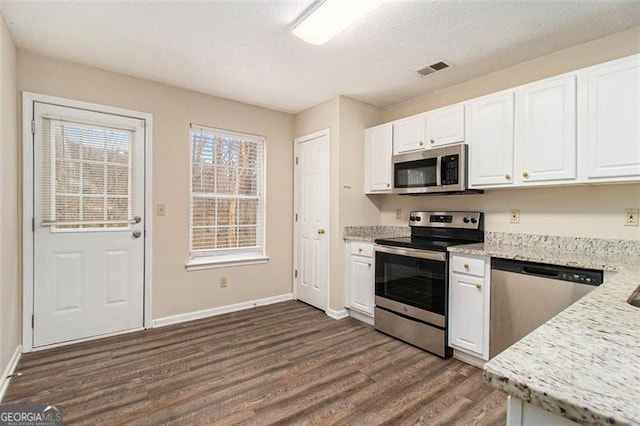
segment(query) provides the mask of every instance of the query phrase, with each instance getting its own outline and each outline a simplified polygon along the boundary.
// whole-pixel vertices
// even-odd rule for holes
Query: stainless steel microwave
[[[467,192],[467,165],[468,147],[465,143],[449,146],[393,156],[393,192],[399,194],[421,194],[454,192],[453,193]]]

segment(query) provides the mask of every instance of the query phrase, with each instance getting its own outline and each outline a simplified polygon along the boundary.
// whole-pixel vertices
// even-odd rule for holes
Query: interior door
[[[328,290],[329,252],[329,218],[330,140],[327,132],[296,140],[295,190],[296,202],[296,239],[295,243],[296,257],[296,275],[295,282],[297,299],[323,310],[327,309]]]
[[[34,106],[34,231],[33,348],[143,327],[144,284],[144,132],[143,120],[36,102]]]

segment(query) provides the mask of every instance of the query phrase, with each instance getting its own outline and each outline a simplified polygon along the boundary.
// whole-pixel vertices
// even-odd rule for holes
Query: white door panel
[[[328,278],[329,214],[329,136],[324,134],[316,137],[302,138],[296,141],[296,163],[295,180],[296,202],[296,260],[297,277],[295,281],[297,298],[322,310],[327,310]]]
[[[144,170],[144,140],[143,121],[136,119],[35,102],[34,173],[34,273],[33,309],[34,315],[33,348],[139,328],[143,326],[144,286]],[[133,217],[141,218],[134,224]]]

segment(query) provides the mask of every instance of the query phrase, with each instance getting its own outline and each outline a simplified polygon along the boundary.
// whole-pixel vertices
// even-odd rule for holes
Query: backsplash
[[[636,240],[606,239],[542,235],[509,233],[497,232],[485,232],[485,244],[496,245],[504,245],[524,247],[534,247],[542,249],[554,249],[563,250],[567,252],[608,254],[609,255],[640,256],[640,241]]]

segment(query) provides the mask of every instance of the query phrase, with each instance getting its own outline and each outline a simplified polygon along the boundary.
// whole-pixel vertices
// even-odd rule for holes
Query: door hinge
[[[35,218],[32,217],[32,232],[35,232]]]
[[[298,165],[298,157],[296,157],[295,160],[295,164]]]
[[[31,130],[32,134],[35,134],[35,120],[32,120],[31,123]]]
[[[32,314],[31,321],[31,328],[34,329],[35,319],[35,315]]]
[[[298,272],[296,269],[294,273],[294,278],[297,278],[298,276]]]

